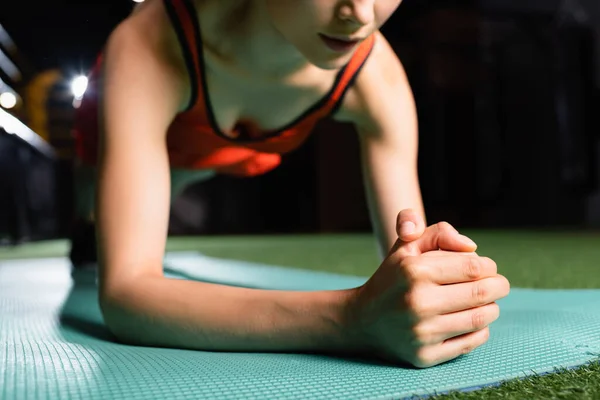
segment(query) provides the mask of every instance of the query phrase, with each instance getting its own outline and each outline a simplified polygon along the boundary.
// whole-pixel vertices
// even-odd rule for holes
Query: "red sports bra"
[[[203,66],[202,40],[194,6],[190,0],[164,0],[167,11],[180,41],[192,82],[192,96],[188,108],[177,115],[168,130],[166,140],[171,167],[194,169],[212,169],[220,173],[239,176],[253,176],[263,174],[277,167],[281,162],[281,155],[298,148],[307,138],[318,121],[329,116],[340,106],[344,95],[353,82],[371,52],[375,39],[374,34],[361,43],[350,61],[338,72],[334,85],[324,97],[292,122],[280,129],[264,131],[250,122],[239,123],[230,137],[221,132],[217,125],[209,100]],[[93,86],[97,81],[95,77],[99,68],[96,68],[90,79],[86,95],[78,112],[75,128],[78,153],[83,162],[92,164],[96,163],[97,129],[97,100]]]

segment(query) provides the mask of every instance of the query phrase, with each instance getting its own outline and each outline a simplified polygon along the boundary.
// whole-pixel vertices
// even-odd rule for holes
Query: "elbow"
[[[116,338],[120,342],[133,345],[143,345],[143,338],[141,334],[142,328],[140,322],[140,313],[129,299],[130,296],[125,291],[105,290],[99,294],[99,304],[105,326]]]
[[[98,303],[103,320],[105,326],[118,341],[126,344],[143,346],[152,345],[152,341],[156,339],[152,329],[156,319],[152,304],[155,304],[155,293],[147,289],[163,279],[150,268],[142,269],[140,273],[128,274],[122,273],[126,268],[112,266],[112,268],[106,267],[106,273],[100,275],[98,299]]]

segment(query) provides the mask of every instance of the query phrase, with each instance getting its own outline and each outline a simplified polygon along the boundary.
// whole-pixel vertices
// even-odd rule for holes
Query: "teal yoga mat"
[[[490,341],[472,353],[437,367],[422,370],[386,365],[374,362],[313,355],[275,354],[220,353],[128,346],[116,343],[104,327],[96,301],[95,274],[78,272],[72,279],[67,261],[61,258],[0,262],[0,399],[185,399],[395,399],[443,392],[454,389],[470,389],[536,373],[552,372],[555,368],[577,366],[598,358],[600,351],[600,290],[535,290],[513,289],[511,295],[500,302],[502,315],[492,327]],[[297,290],[333,289],[351,287],[364,282],[366,278],[345,276],[208,258],[194,253],[177,253],[166,256],[165,264],[172,277],[189,278],[240,286]]]

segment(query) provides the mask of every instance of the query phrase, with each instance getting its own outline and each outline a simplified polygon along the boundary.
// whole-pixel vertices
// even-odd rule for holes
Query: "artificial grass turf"
[[[562,399],[593,400],[600,399],[600,360],[576,369],[558,369],[555,373],[541,376],[533,376],[518,380],[510,380],[495,387],[491,387],[471,392],[451,392],[447,394],[429,397],[429,399],[459,400],[485,399],[497,400],[550,399]]]
[[[556,233],[509,231],[474,231],[464,233],[477,242],[479,255],[492,258],[498,265],[499,272],[507,277],[514,287],[545,289],[583,289],[600,288],[600,233]],[[172,251],[195,249],[208,256],[236,260],[362,276],[370,276],[380,264],[374,240],[370,235],[290,235],[286,236],[227,237],[191,238],[178,238],[169,242],[168,249]]]
[[[500,273],[508,277],[513,287],[522,287],[543,289],[560,288],[600,288],[600,235],[595,233],[568,232],[501,231],[472,231],[464,232],[479,244],[478,254],[491,257],[497,262]],[[285,236],[223,237],[202,237],[170,238],[167,247],[167,251],[200,251],[207,256],[355,275],[368,276],[379,266],[374,239],[368,235],[289,235]],[[600,398],[600,364],[596,362],[588,366],[544,376],[506,382],[499,386],[471,392],[459,392],[435,397],[441,399],[500,398],[504,399],[545,398],[568,399],[591,399]],[[62,241],[36,243],[14,248],[0,248],[0,259],[6,259],[65,256],[68,246]]]

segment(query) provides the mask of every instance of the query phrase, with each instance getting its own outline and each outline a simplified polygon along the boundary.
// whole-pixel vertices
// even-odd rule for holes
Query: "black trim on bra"
[[[373,44],[369,50],[362,63],[358,67],[346,86],[340,96],[336,103],[332,109],[329,114],[330,116],[336,114],[339,109],[343,103],[344,98],[349,89],[353,86],[361,71],[368,60],[373,50],[375,44]]]
[[[182,27],[182,23],[179,18],[171,0],[164,0],[164,4],[171,23],[177,35],[183,55],[185,60],[186,66],[190,80],[191,88],[190,99],[184,111],[185,112],[193,108],[197,101],[198,97],[198,83],[194,59],[191,48],[184,31]]]
[[[182,0],[191,16],[194,27],[194,31],[198,57],[199,57],[198,63],[201,71],[202,79],[202,89],[205,102],[205,106],[210,125],[214,132],[220,137],[232,142],[241,143],[259,142],[279,136],[315,112],[321,109],[329,100],[337,88],[348,67],[348,63],[338,71],[334,82],[330,90],[318,101],[299,116],[289,123],[275,130],[268,130],[264,132],[265,134],[257,138],[248,137],[245,135],[235,138],[230,137],[223,133],[218,125],[210,100],[208,89],[202,38],[196,10],[194,5],[191,0]],[[363,67],[361,65],[351,79],[349,83],[345,88],[340,100],[336,104],[335,108],[338,108],[343,96],[354,81],[358,72]]]

